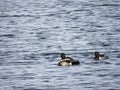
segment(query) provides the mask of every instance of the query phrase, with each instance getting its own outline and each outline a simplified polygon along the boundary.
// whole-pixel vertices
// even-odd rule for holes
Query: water
[[[0,90],[120,90],[120,29],[120,0],[1,0],[0,3]],[[60,57],[59,57],[61,52],[63,52],[77,60],[78,60],[82,63],[78,66],[60,67],[56,65],[59,61]],[[104,61],[94,61],[92,57],[94,51],[99,51],[109,56],[109,59]]]

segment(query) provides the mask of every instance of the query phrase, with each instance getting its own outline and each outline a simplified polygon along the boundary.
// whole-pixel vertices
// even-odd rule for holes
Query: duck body
[[[108,56],[103,55],[105,54],[101,54],[98,52],[94,52],[94,59],[97,60],[104,60],[108,59]]]
[[[73,60],[71,57],[65,57],[65,54],[63,52],[61,55],[61,59],[59,63],[58,62],[58,66],[65,66],[78,65],[81,63],[78,61]]]
[[[63,59],[65,60],[61,60],[58,64],[58,66],[71,66],[72,64],[70,60],[68,59]]]

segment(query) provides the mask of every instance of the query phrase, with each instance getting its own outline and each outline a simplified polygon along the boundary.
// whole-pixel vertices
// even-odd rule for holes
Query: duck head
[[[96,51],[95,53],[94,51],[94,54],[95,58],[99,58],[100,53]]]
[[[62,58],[60,59],[65,59],[65,57],[66,57],[64,53],[61,53],[60,57]]]

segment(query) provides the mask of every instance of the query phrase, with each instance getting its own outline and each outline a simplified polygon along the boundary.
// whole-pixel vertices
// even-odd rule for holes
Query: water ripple
[[[1,34],[0,37],[4,37],[11,38],[15,38],[15,35],[13,34]]]

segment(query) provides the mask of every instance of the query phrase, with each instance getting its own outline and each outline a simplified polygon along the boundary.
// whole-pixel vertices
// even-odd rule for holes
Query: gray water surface
[[[120,0],[1,0],[0,3],[0,90],[120,90]],[[60,67],[56,65],[60,59],[60,53],[63,52],[67,54],[67,56],[73,57],[75,59],[80,61],[80,65],[76,66]],[[103,53],[109,57],[109,59],[101,61],[93,61],[93,51],[99,51]]]

